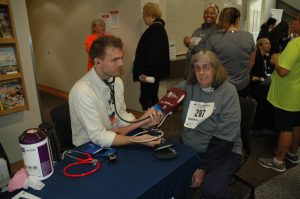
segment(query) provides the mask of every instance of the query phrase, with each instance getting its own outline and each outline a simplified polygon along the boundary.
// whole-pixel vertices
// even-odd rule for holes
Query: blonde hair
[[[193,85],[197,83],[198,83],[195,73],[194,62],[195,64],[198,60],[202,59],[210,63],[215,72],[214,77],[213,84],[212,82],[212,87],[216,88],[217,87],[223,83],[227,78],[227,74],[223,66],[218,58],[216,54],[211,51],[203,49],[201,50],[192,56],[191,61],[191,66],[190,64],[191,69],[188,75],[187,82],[188,83]]]
[[[91,32],[92,34],[95,33],[94,27],[97,25],[101,25],[105,26],[105,24],[104,20],[103,20],[99,18],[95,19],[94,19],[91,24]]]
[[[143,14],[146,16],[153,17],[155,19],[161,18],[162,15],[160,9],[159,10],[159,5],[155,3],[149,2],[148,3],[144,5],[143,10]]]
[[[262,38],[258,40],[257,41],[256,46],[257,50],[259,50],[259,46],[260,46],[264,45],[262,44],[268,41],[270,42],[268,38]]]

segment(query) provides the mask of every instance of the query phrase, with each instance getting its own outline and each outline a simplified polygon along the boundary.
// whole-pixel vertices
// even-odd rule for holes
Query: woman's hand
[[[202,169],[197,169],[194,173],[192,177],[192,182],[191,187],[195,188],[199,188],[203,182],[205,175],[205,171]]]
[[[260,77],[254,76],[252,77],[252,81],[257,82],[255,81],[260,81]]]
[[[272,54],[270,61],[271,64],[275,65],[275,67],[278,66],[279,55],[281,54]]]
[[[183,40],[184,45],[188,48],[191,42],[191,37],[189,36],[185,36]]]
[[[146,82],[146,78],[147,76],[143,74],[142,73],[139,77],[140,81],[145,83]]]

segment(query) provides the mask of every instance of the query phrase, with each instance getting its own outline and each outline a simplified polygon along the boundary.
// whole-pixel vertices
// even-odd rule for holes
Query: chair
[[[50,110],[50,116],[52,121],[55,125],[56,136],[58,140],[59,144],[59,152],[63,152],[64,151],[75,147],[72,143],[72,138],[71,121],[69,111],[69,107],[68,102],[65,103],[57,106]]]
[[[247,181],[237,175],[237,173],[242,167],[246,162],[249,157],[251,151],[250,148],[250,143],[249,139],[250,133],[252,127],[253,119],[255,114],[257,103],[256,101],[251,99],[240,97],[241,117],[241,123],[240,128],[241,126],[241,137],[243,145],[243,153],[241,162],[239,166],[235,172],[233,176],[233,178],[251,188],[251,191],[249,195],[249,198],[254,199],[255,197],[255,187]]]

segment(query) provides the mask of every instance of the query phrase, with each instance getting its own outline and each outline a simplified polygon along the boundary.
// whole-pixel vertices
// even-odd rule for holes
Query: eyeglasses
[[[194,68],[195,72],[201,72],[201,70],[204,72],[208,72],[210,70],[211,66],[210,64],[205,64],[201,66],[197,65],[194,65]]]

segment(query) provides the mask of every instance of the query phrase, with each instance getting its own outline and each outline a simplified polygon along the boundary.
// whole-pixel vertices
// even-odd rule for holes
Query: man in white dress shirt
[[[135,121],[134,115],[126,111],[126,105],[124,99],[124,88],[122,80],[119,76],[123,73],[122,66],[123,68],[123,53],[122,48],[123,44],[120,38],[109,36],[98,39],[93,43],[90,49],[90,56],[94,65],[90,71],[74,84],[70,92],[69,97],[69,102],[72,132],[72,139],[75,147],[90,141],[103,147],[126,145],[132,143],[132,137],[126,135],[135,129],[142,127],[149,127],[158,124],[161,119],[161,114],[153,108],[149,109],[141,118],[149,117],[142,121],[135,123],[124,122],[119,116],[127,121]],[[140,143],[152,147],[160,143],[161,139],[157,139],[147,142]],[[151,140],[152,136],[145,134],[136,138],[142,140]]]

